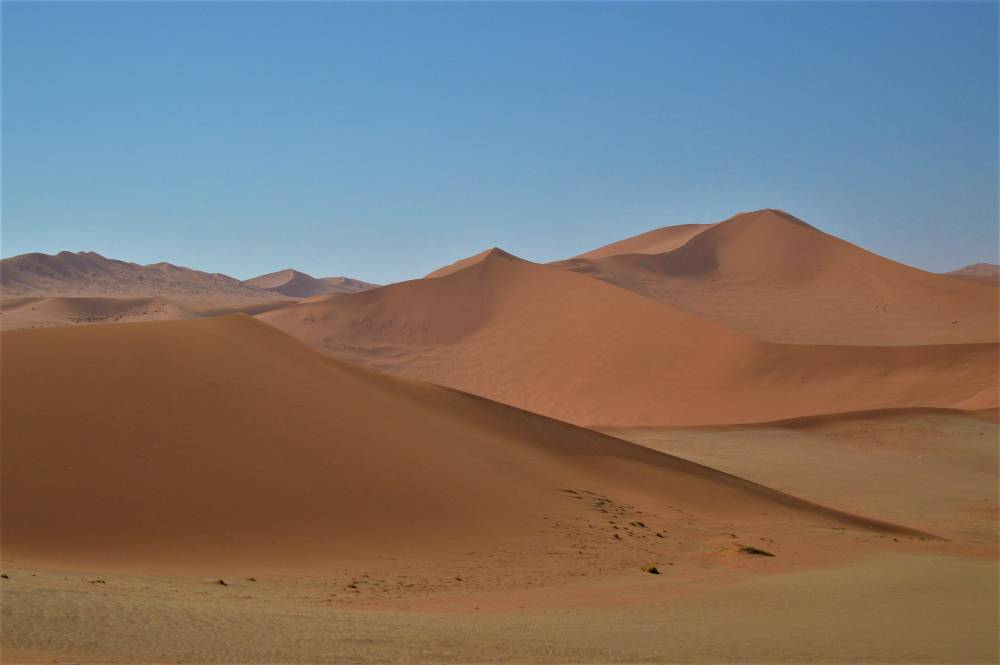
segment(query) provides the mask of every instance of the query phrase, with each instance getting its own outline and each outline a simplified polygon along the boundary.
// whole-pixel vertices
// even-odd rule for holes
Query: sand
[[[584,259],[594,259],[623,254],[659,254],[676,249],[698,234],[712,226],[712,224],[685,224],[659,228],[600,247],[578,255],[573,258]]]
[[[640,253],[609,255],[605,252],[553,264],[604,281],[743,331],[761,340],[792,344],[861,345],[919,345],[988,342],[997,342],[1000,293],[995,284],[925,272],[890,260],[822,232],[782,211],[766,210],[741,214],[703,229],[678,248],[655,255]]]
[[[271,300],[234,298],[219,300],[213,296],[205,300],[188,298],[183,305],[170,299],[158,297],[15,297],[0,299],[0,329],[8,330],[110,323],[167,320],[181,320],[237,313],[254,315],[289,304],[287,300]]]
[[[875,408],[921,406],[952,407],[984,394],[986,402],[996,385],[997,343],[890,346],[790,345],[763,342],[732,327],[574,272],[524,261],[500,250],[491,250],[463,269],[435,278],[399,283],[368,292],[299,304],[264,313],[258,317],[333,356],[381,370],[452,387],[568,422],[587,426],[695,424],[765,421],[797,416]]]
[[[309,275],[293,269],[286,269],[246,280],[245,284],[293,298],[307,298],[323,294],[360,292],[378,287],[376,285],[345,277],[315,278]]]
[[[630,430],[639,441],[702,458],[728,470],[802,489],[813,498],[863,502],[881,515],[921,515],[955,540],[946,544],[885,537],[870,543],[862,532],[821,529],[833,559],[786,567],[796,544],[817,534],[799,527],[766,544],[778,557],[679,557],[658,576],[643,573],[637,565],[609,566],[603,556],[580,567],[577,575],[551,579],[552,569],[575,563],[570,551],[510,547],[453,557],[448,581],[427,582],[441,562],[373,560],[324,574],[239,573],[224,564],[203,575],[146,575],[85,568],[42,568],[4,560],[2,641],[5,662],[287,662],[430,663],[787,662],[996,663],[997,625],[996,496],[996,425],[980,418],[941,412],[900,412],[751,427]],[[522,572],[515,580],[506,579],[513,568]]]
[[[998,661],[998,481],[997,288],[981,280],[916,271],[834,238],[781,211],[764,210],[714,224],[661,228],[551,266],[533,264],[494,248],[416,280],[355,293],[368,285],[345,278],[316,279],[290,269],[262,277],[257,286],[166,264],[136,266],[87,253],[15,257],[2,263],[0,470],[0,659],[5,663],[439,663],[780,662],[993,663]]]
[[[991,284],[996,285],[1000,279],[1000,265],[991,263],[976,263],[945,273],[953,276],[983,281]]]
[[[529,541],[544,547],[578,541],[603,548],[617,544],[607,519],[649,511],[645,527],[621,525],[635,543],[669,549],[674,543],[656,535],[657,530],[695,530],[688,538],[698,541],[706,524],[750,523],[766,512],[778,523],[840,526],[868,532],[910,534],[908,528],[875,522],[819,506],[648,449],[451,390],[377,374],[320,355],[274,329],[241,315],[208,319],[3,332],[3,555],[16,561],[150,572],[210,572],[222,564],[239,571],[325,571],[346,561],[384,555],[441,556],[494,544]]]

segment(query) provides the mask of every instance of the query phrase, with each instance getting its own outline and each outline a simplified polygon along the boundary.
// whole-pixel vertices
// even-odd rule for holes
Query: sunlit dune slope
[[[386,371],[450,386],[566,421],[589,425],[647,425],[752,422],[831,412],[907,406],[955,406],[996,385],[997,344],[885,347],[797,346],[761,342],[737,330],[603,282],[560,269],[524,261],[494,249],[466,268],[435,279],[414,280],[367,292],[301,304],[262,314],[260,318],[335,356]]]
[[[695,515],[784,515],[862,528],[907,531],[830,510],[661,453],[455,391],[378,374],[318,354],[273,328],[242,316],[198,320],[3,332],[3,555],[11,560],[73,566],[203,571],[219,565],[301,570],[330,568],[345,560],[392,552],[394,556],[419,556],[474,545],[533,538],[542,517],[585,511],[564,489],[610,492],[653,506],[674,506]]]
[[[991,342],[998,341],[998,304],[1000,293],[995,285],[930,273],[892,261],[820,231],[782,211],[764,210],[735,216],[699,232],[680,247],[658,254],[638,253],[581,257],[553,264],[620,286],[645,296],[738,328],[761,340],[788,343],[859,345],[875,346]]]

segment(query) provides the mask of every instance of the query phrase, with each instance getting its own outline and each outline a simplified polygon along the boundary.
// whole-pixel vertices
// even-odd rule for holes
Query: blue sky
[[[3,3],[3,257],[31,251],[90,250],[143,264],[163,260],[244,278],[289,266],[320,276],[340,273],[380,282],[408,279],[494,244],[533,261],[555,260],[656,226],[720,220],[739,210],[781,207],[826,230],[887,256],[936,271],[997,257],[998,137],[998,5],[930,3],[367,4],[207,3],[16,4]]]

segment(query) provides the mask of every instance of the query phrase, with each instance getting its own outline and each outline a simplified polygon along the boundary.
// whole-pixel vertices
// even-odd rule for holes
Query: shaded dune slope
[[[998,302],[1000,291],[988,284],[925,272],[884,258],[821,231],[782,211],[764,210],[740,214],[697,233],[681,246],[659,254],[623,254],[593,258],[578,258],[552,264],[623,287],[645,296],[730,325],[766,341],[813,344],[900,345],[989,342],[998,341]]]
[[[914,406],[952,407],[996,386],[997,344],[982,344],[905,347],[855,347],[786,345],[761,342],[734,329],[617,287],[567,271],[527,262],[495,249],[465,269],[431,280],[417,280],[391,285],[375,291],[300,304],[260,315],[261,319],[332,355],[382,370],[457,388],[565,421],[588,425],[647,425],[755,422],[837,411]]]
[[[916,534],[910,530],[825,508],[687,461],[463,393],[375,373],[318,354],[274,329],[241,315],[201,320],[3,332],[3,472],[2,495],[4,557],[21,563],[162,571],[204,571],[220,565],[260,570],[321,570],[378,554],[423,556],[465,547],[532,538],[543,517],[585,510],[561,489],[578,488],[614,493],[652,506],[681,508],[691,514],[735,518],[763,513],[883,531]]]

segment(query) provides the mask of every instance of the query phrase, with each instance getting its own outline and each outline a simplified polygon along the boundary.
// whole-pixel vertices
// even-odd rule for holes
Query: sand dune
[[[256,315],[288,304],[287,300],[234,299],[228,302],[212,301],[205,303],[195,300],[183,305],[169,299],[157,297],[125,298],[103,297],[54,297],[48,298],[17,297],[0,299],[0,329],[8,330],[75,325],[164,320],[180,320],[237,313]]]
[[[436,278],[446,276],[477,264],[491,257],[498,256],[511,256],[506,252],[496,246],[479,253],[447,265],[432,272],[426,275],[425,278]]]
[[[751,422],[838,411],[909,406],[954,406],[996,385],[997,344],[885,347],[792,346],[760,342],[741,332],[614,286],[567,271],[526,262],[494,249],[467,268],[436,279],[404,282],[373,291],[291,306],[260,315],[261,319],[334,356],[383,370],[450,386],[570,422],[589,425],[646,425]]]
[[[376,287],[376,285],[346,277],[333,277],[318,279],[294,269],[287,269],[246,280],[246,284],[294,298],[306,298],[324,294],[361,292]]]
[[[594,259],[623,254],[659,254],[673,250],[685,244],[692,238],[713,225],[709,224],[683,224],[656,229],[606,245],[578,255],[573,258]]]
[[[625,254],[595,258],[578,258],[553,264],[626,288],[642,295],[735,327],[763,340],[794,344],[901,345],[990,342],[998,341],[998,290],[987,285],[925,272],[879,256],[816,229],[786,213],[774,209],[741,214],[699,232],[684,245],[659,255]]]
[[[989,263],[977,263],[945,273],[949,275],[983,281],[996,285],[1000,279],[1000,265]]]
[[[77,298],[56,297],[52,298],[18,298],[4,299],[0,316],[0,325],[5,329],[31,328],[91,323],[107,323],[124,321],[179,320],[194,318],[198,315],[173,302],[163,298]]]
[[[242,316],[196,320],[3,332],[3,556],[21,563],[154,570],[211,570],[213,566],[255,565],[258,570],[319,570],[391,550],[395,556],[417,556],[503,541],[532,540],[545,519],[581,517],[608,522],[575,493],[596,492],[712,518],[753,520],[760,513],[904,534],[910,531],[835,511],[648,449],[444,388],[381,375],[322,356],[272,328]]]

